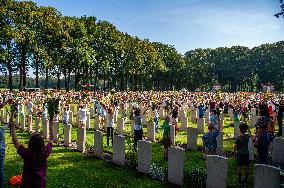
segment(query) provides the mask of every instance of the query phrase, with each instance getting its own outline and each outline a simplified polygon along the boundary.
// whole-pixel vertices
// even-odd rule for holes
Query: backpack
[[[8,182],[10,184],[8,185],[16,186],[20,186],[22,182],[22,175],[17,175],[19,176],[14,176],[10,178]]]

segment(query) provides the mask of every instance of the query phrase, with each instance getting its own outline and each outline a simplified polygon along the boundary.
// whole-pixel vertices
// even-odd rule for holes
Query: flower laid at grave
[[[163,182],[166,181],[167,177],[166,178],[167,169],[165,167],[161,167],[154,163],[153,162],[150,168],[150,176],[151,178],[159,180]]]

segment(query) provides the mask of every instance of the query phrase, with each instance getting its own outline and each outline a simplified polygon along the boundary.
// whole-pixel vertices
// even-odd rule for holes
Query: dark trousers
[[[263,151],[259,149],[258,150],[258,160],[260,164],[263,164],[268,165],[268,150],[264,151]]]
[[[4,163],[5,153],[5,149],[0,149],[0,188],[4,188],[5,181],[4,180]]]
[[[113,132],[114,128],[112,127],[107,127],[107,144],[109,147],[109,137],[111,137],[112,143],[113,146],[113,140],[114,130]]]
[[[282,123],[282,119],[283,117],[282,116],[278,116],[277,119],[279,128],[278,132],[279,136],[283,136],[282,133],[282,125],[283,127]]]
[[[139,140],[142,140],[143,134],[143,130],[141,129],[139,130],[134,130],[134,148],[136,149],[137,148],[137,144]]]

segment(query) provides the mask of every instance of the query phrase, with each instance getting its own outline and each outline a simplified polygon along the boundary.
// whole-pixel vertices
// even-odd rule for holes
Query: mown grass
[[[125,167],[120,167],[98,159],[92,156],[73,151],[65,147],[55,145],[53,149],[52,154],[49,159],[49,163],[47,173],[47,187],[172,187],[172,185],[162,183],[140,174],[137,171],[128,169]],[[224,153],[227,154],[228,159],[228,187],[237,187],[236,180],[236,161],[231,154],[233,150],[233,132],[234,130],[229,119],[229,117],[225,116],[224,135]],[[12,144],[8,131],[7,130],[6,137],[7,145],[5,163],[5,176],[6,180],[12,176],[20,174],[22,170],[23,162],[16,152],[16,151]],[[186,161],[185,168],[190,168],[194,166],[206,169],[206,162],[200,149],[202,146],[201,134],[198,137],[198,146],[199,150],[195,151],[186,150]],[[168,163],[163,160],[163,147],[161,143],[159,143],[162,137],[161,130],[160,133],[156,134],[156,143],[153,143],[152,159],[155,164],[166,167]],[[94,119],[92,116],[91,123],[91,129],[87,130],[87,141],[86,145],[87,149],[91,149],[94,143],[93,133]],[[185,131],[180,131],[177,136],[176,140],[176,144],[184,148],[187,141],[187,136]],[[17,131],[20,141],[25,145],[27,145],[29,133]],[[103,151],[110,154],[113,152],[112,146],[107,146],[106,141],[106,135],[104,132],[103,147]],[[125,134],[126,138],[132,138],[129,120],[125,128]],[[249,187],[253,187],[253,163],[250,167]],[[72,132],[72,142],[76,142],[77,138],[77,128],[73,125]],[[60,141],[63,141],[63,125],[60,121]],[[189,127],[198,127],[195,123],[189,122]],[[145,126],[144,133],[144,137],[146,137],[147,130]],[[162,119],[159,124],[162,125]],[[205,126],[205,132],[208,130]],[[126,144],[126,153],[128,148]]]

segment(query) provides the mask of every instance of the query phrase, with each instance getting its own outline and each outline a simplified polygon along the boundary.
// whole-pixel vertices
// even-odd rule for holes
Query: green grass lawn
[[[120,167],[96,158],[91,155],[83,154],[62,146],[55,145],[49,160],[47,175],[47,187],[137,187],[172,187],[172,185],[154,180],[148,176],[142,175],[135,170],[131,170],[125,167]],[[230,125],[229,117],[225,116],[224,141],[224,153],[228,154],[228,187],[237,187],[236,180],[236,161],[231,154],[233,150],[233,129]],[[5,163],[5,175],[6,181],[10,177],[21,173],[23,161],[17,154],[15,149],[12,144],[8,131],[7,130],[6,137],[7,145]],[[200,150],[192,151],[186,150],[186,161],[185,168],[190,168],[194,166],[205,169],[206,162],[201,151]],[[153,143],[153,163],[165,167],[167,166],[167,162],[163,161],[163,146],[159,142],[163,136],[160,130],[160,133],[156,135],[156,143]],[[184,148],[187,140],[186,132],[179,131],[176,140],[176,144]],[[87,141],[86,145],[87,149],[91,149],[94,143],[93,133],[94,131],[93,128],[87,130]],[[17,132],[20,140],[23,144],[27,145],[29,134],[19,130]],[[112,154],[113,150],[112,147],[107,146],[105,133],[104,132],[103,147],[103,151],[106,153]],[[128,122],[125,129],[125,139],[132,138],[130,131],[130,125]],[[77,128],[73,125],[72,132],[72,142],[76,142],[77,136]],[[250,171],[249,184],[251,188],[253,184],[253,164],[251,164]],[[63,141],[63,125],[60,121],[60,140]],[[198,137],[198,148],[202,147],[201,134]],[[189,127],[197,127],[196,124],[189,122]],[[91,128],[94,127],[94,120],[92,117],[91,122]],[[145,138],[147,129],[145,127],[144,132]],[[128,150],[127,144],[125,149]],[[159,124],[162,124],[162,119]],[[205,127],[205,133],[207,130]]]
[[[48,163],[47,178],[47,187],[118,187],[167,187],[166,185],[138,173],[134,170],[131,170],[111,164],[95,158],[95,157],[82,154],[61,146],[54,146]],[[20,174],[23,166],[23,160],[20,158],[10,140],[9,133],[6,133],[7,144],[5,162],[5,178],[7,181],[9,177]],[[26,145],[30,134],[19,131],[17,131],[21,143]]]

